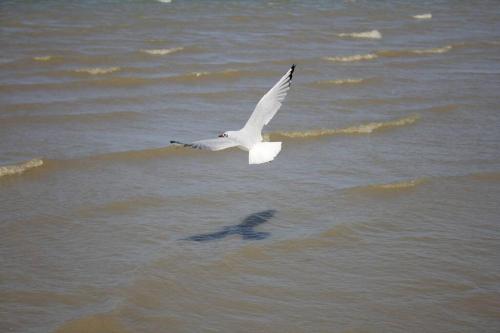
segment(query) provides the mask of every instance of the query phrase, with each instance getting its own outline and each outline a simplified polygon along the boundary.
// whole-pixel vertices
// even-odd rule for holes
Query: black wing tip
[[[192,144],[184,143],[179,141],[171,140],[170,143],[173,144],[182,145],[184,147],[189,147],[195,149],[202,149],[202,145],[196,144]]]
[[[293,75],[296,65],[294,64],[293,63],[290,69],[290,72],[288,76],[288,84],[289,88],[291,86],[291,82],[293,78]]]

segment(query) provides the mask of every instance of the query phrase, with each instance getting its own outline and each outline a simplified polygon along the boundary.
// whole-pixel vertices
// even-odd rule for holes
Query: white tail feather
[[[262,142],[255,144],[249,152],[249,164],[259,164],[269,162],[273,160],[277,156],[281,150],[281,142]]]

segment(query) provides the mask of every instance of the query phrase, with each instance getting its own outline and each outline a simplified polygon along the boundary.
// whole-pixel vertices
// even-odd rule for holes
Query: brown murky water
[[[497,332],[500,327],[500,109],[500,5],[495,2],[432,1],[427,3],[348,1],[222,1],[204,2],[175,0],[170,3],[155,1],[0,1],[0,332]],[[266,128],[266,137],[283,142],[283,150],[273,163],[249,167],[246,154],[237,150],[208,153],[169,146],[169,140],[192,141],[242,127],[258,100],[294,62],[297,66],[293,86],[280,112]]]

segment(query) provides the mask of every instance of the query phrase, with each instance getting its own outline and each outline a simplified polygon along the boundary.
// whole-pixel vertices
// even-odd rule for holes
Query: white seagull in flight
[[[285,98],[290,87],[295,67],[293,64],[286,74],[260,99],[248,121],[243,128],[237,131],[226,131],[217,138],[196,141],[188,144],[177,141],[170,141],[170,143],[183,145],[185,147],[215,151],[236,147],[249,152],[249,164],[259,164],[272,161],[278,154],[281,150],[281,142],[264,142],[261,133],[264,126],[267,125],[280,108]]]

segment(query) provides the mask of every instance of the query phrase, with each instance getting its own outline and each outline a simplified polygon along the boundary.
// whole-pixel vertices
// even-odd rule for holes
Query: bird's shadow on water
[[[182,239],[185,240],[195,241],[199,242],[212,241],[224,238],[231,235],[240,235],[245,240],[259,240],[267,238],[271,233],[266,232],[259,232],[254,230],[255,227],[268,221],[276,214],[276,210],[267,210],[255,213],[246,216],[240,224],[228,226],[225,227],[220,231],[212,233],[195,235]]]

